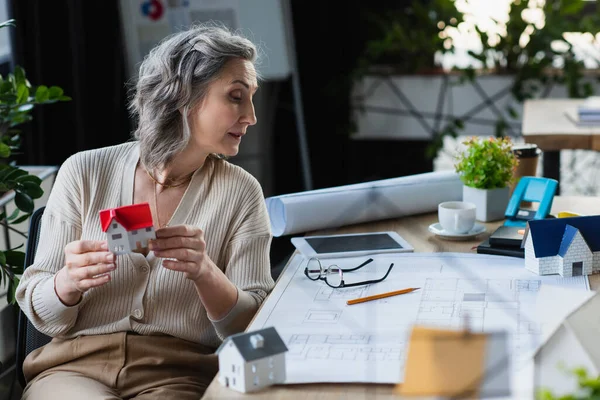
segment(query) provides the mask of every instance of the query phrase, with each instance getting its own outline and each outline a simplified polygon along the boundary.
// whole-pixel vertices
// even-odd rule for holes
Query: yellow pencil
[[[347,300],[347,305],[351,305],[379,299],[408,293],[419,289],[421,288],[408,288],[400,290],[384,293],[379,294],[351,300]]]

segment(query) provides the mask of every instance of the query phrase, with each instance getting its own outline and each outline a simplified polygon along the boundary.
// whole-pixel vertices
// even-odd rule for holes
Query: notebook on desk
[[[570,108],[564,111],[567,118],[573,123],[577,126],[586,127],[600,127],[600,119],[590,119],[588,120],[584,119],[580,119],[578,112],[576,108]]]
[[[524,239],[525,228],[517,226],[500,226],[490,235],[489,240],[490,245],[495,246],[500,246],[520,248],[522,245],[523,237]]]
[[[495,245],[495,246],[489,244],[489,239],[487,239],[481,243],[477,247],[477,254],[484,254],[499,255],[515,257],[524,258],[524,249],[520,247],[502,246]]]
[[[524,228],[515,226],[506,226],[504,225],[499,227],[491,234],[489,238],[482,242],[477,248],[477,253],[482,254],[486,254],[501,255],[524,258],[524,248],[522,247],[522,243],[524,235]]]

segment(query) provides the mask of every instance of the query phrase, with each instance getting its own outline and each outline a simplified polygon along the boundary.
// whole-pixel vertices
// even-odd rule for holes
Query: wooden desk
[[[392,394],[394,385],[374,384],[308,384],[278,385],[255,393],[243,394],[224,387],[215,378],[210,385],[202,399],[319,399],[323,400],[332,399],[399,399]],[[480,235],[476,240],[464,241],[451,241],[440,239],[428,231],[428,226],[437,221],[437,213],[432,213],[370,223],[360,224],[337,230],[327,230],[316,232],[314,234],[351,233],[392,230],[397,232],[413,245],[416,252],[475,252],[472,248],[489,236],[494,229],[503,222],[486,223],[487,233]],[[568,210],[574,212],[585,214],[600,214],[600,197],[566,197],[556,196],[552,208],[552,213]],[[600,274],[590,276],[590,286],[595,290],[600,287]]]
[[[576,107],[585,101],[584,99],[533,99],[525,101],[523,110],[522,127],[523,139],[528,143],[535,143],[543,152],[543,176],[555,179],[560,182],[560,150],[569,149],[580,149],[600,151],[600,126],[588,127],[581,127],[574,124],[563,112],[568,109]]]

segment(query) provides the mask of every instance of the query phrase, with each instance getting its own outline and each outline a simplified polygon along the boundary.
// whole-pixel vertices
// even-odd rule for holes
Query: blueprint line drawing
[[[278,284],[266,300],[248,330],[274,326],[290,350],[286,356],[286,383],[335,382],[397,383],[402,381],[411,327],[416,324],[462,329],[466,320],[471,330],[478,332],[508,331],[511,369],[516,375],[522,374],[524,363],[539,343],[542,329],[535,317],[537,296],[542,285],[561,286],[584,291],[590,290],[587,276],[563,278],[558,275],[538,276],[524,269],[524,259],[491,255],[456,253],[404,253],[376,255],[368,268],[350,273],[356,281],[374,279],[386,271],[392,261],[395,265],[387,279],[379,283],[345,289],[332,289],[322,282],[310,281],[303,272],[306,261],[299,253],[294,255],[281,275]],[[346,300],[407,288],[418,287],[422,289],[411,293],[348,306]],[[357,264],[358,258],[348,257],[331,260],[344,269]]]
[[[427,278],[423,292],[416,322],[423,325],[432,325],[460,329],[468,316],[469,330],[476,332],[483,332],[510,328],[512,333],[513,354],[523,354],[521,350],[527,351],[530,346],[534,346],[537,336],[541,331],[537,323],[520,313],[522,297],[526,303],[532,301],[532,297],[541,287],[541,279],[487,279],[482,281],[457,278]]]
[[[399,341],[396,345],[391,344],[386,347],[373,346],[374,340],[373,335],[292,335],[289,339],[287,343],[289,347],[288,358],[295,360],[306,360],[313,359],[328,360],[393,361],[396,365],[403,355],[403,351],[404,343]]]
[[[341,315],[341,310],[308,310],[307,314],[304,321],[306,323],[337,323]]]
[[[315,297],[315,301],[328,301],[333,298],[337,298],[345,300],[362,297],[365,290],[365,287],[348,288],[342,291],[334,289],[328,286],[320,288]]]

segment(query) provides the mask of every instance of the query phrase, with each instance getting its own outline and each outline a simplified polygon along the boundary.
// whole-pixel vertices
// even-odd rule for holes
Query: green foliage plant
[[[27,233],[19,231],[13,226],[29,219],[34,209],[34,200],[41,197],[44,193],[41,184],[41,179],[16,165],[12,159],[15,155],[19,154],[21,143],[21,132],[19,126],[32,120],[31,113],[35,106],[71,100],[71,98],[64,95],[63,89],[57,86],[48,87],[44,85],[34,86],[27,80],[25,72],[23,68],[16,66],[13,71],[4,77],[0,75],[0,196],[14,190],[16,209],[11,213],[0,212],[0,226],[27,238]],[[20,249],[23,245],[8,249],[0,249],[0,289],[8,286],[7,300],[12,304],[16,303],[14,294],[19,281],[19,277],[23,272],[25,253]],[[13,19],[0,23],[0,28],[16,25]]]
[[[390,10],[380,13],[371,12],[366,14],[367,22],[374,32],[372,39],[368,40],[362,55],[358,61],[355,78],[358,79],[366,73],[371,71],[373,65],[377,65],[379,69],[389,69],[395,73],[412,74],[439,72],[442,67],[436,63],[436,55],[454,51],[452,39],[442,34],[448,27],[457,27],[463,20],[463,14],[455,8],[454,0],[413,0],[395,10]]]
[[[518,160],[512,150],[513,143],[509,137],[481,137],[473,136],[464,141],[465,148],[456,156],[455,171],[458,173],[463,184],[469,187],[481,189],[488,189],[503,188],[510,184],[513,180],[514,172],[518,164]]]
[[[569,97],[581,98],[593,95],[593,88],[591,84],[582,80],[585,63],[577,57],[573,44],[567,40],[565,33],[580,32],[595,34],[600,30],[600,8],[594,12],[586,12],[587,0],[545,0],[545,2],[531,2],[524,0],[513,0],[510,5],[508,22],[505,24],[506,34],[498,38],[493,38],[487,33],[475,28],[481,40],[482,49],[478,52],[468,52],[472,57],[482,62],[485,68],[497,74],[508,74],[516,76],[511,91],[516,100],[521,101],[538,96],[546,83],[566,84]],[[540,11],[544,17],[544,23],[540,27],[525,17],[533,10]],[[472,69],[467,69],[467,74],[471,79],[475,74]],[[600,60],[591,53],[587,57],[592,57],[596,62]],[[526,43],[521,42],[524,34],[527,38]]]
[[[536,393],[536,400],[596,400],[600,399],[600,376],[593,377],[589,375],[585,368],[575,368],[575,369],[568,371],[574,375],[577,380],[578,388],[576,393],[557,396],[551,390],[544,388],[540,388]]]
[[[506,106],[506,116],[499,116],[494,123],[496,137],[506,136],[510,120],[517,121],[522,117],[514,106],[522,103],[526,100],[540,97],[547,86],[556,85],[565,85],[569,98],[584,98],[594,94],[594,89],[589,79],[585,79],[586,64],[577,55],[574,45],[567,40],[566,33],[579,32],[594,35],[596,42],[600,28],[600,2],[593,3],[585,0],[545,0],[545,2],[522,0],[511,0],[508,22],[492,21],[501,28],[493,30],[506,32],[501,36],[495,37],[475,26],[475,30],[480,39],[481,47],[480,51],[469,51],[469,55],[482,63],[483,67],[477,70],[472,67],[457,70],[462,75],[461,84],[471,81],[481,74],[511,75],[513,79],[510,90],[513,101]],[[443,126],[428,150],[428,157],[435,157],[443,145],[443,136],[457,137],[464,128],[464,122],[456,119]],[[533,23],[526,17],[537,11],[543,14],[544,25]],[[599,66],[600,59],[592,53],[587,54]]]

